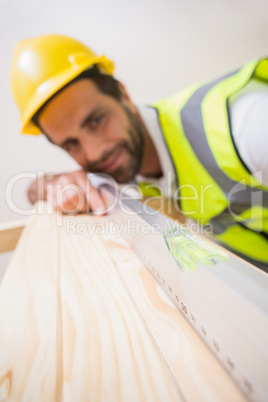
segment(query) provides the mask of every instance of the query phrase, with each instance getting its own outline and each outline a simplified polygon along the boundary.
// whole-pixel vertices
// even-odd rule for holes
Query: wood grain
[[[243,401],[244,397],[157,283],[133,252],[111,228],[106,218],[96,218],[88,216],[64,217],[59,221],[54,215],[42,215],[34,218],[22,235],[0,289],[0,401],[158,401]]]
[[[102,236],[95,235],[90,238],[67,232],[66,222],[71,218],[63,218],[63,225],[56,228],[53,216],[37,216],[25,230],[1,286],[0,297],[0,401],[182,401],[177,385],[166,364],[153,341],[139,313],[133,303],[106,249]]]
[[[244,401],[245,399],[241,392],[189,324],[150,273],[127,245],[122,238],[115,239],[110,236],[106,236],[107,247],[120,274],[147,326],[181,390],[185,399],[189,401]]]

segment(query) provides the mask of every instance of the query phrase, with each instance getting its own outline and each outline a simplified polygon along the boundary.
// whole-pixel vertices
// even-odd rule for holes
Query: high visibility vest
[[[251,173],[241,158],[239,154],[232,136],[229,109],[229,98],[243,88],[253,77],[259,79],[268,84],[268,59],[250,62],[237,71],[210,83],[195,85],[168,98],[160,100],[153,105],[158,110],[159,120],[167,146],[173,162],[177,178],[178,187],[177,191],[181,210],[186,216],[196,219],[201,225],[205,225],[211,229],[213,236],[233,251],[250,258],[257,262],[268,263],[268,188],[262,185]]]

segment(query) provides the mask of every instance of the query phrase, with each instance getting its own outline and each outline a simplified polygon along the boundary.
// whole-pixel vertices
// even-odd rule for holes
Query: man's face
[[[143,154],[144,132],[143,127],[138,117],[134,106],[127,96],[123,96],[124,100],[120,103],[112,97],[100,92],[93,82],[88,79],[83,79],[75,82],[62,91],[50,101],[39,117],[39,122],[44,132],[52,142],[65,150],[86,170],[93,173],[105,173],[111,175],[117,181],[121,183],[132,180],[140,168]]]

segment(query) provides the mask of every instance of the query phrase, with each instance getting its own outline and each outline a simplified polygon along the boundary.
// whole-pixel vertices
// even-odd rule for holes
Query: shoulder
[[[231,127],[234,140],[238,151],[241,157],[253,175],[257,175],[258,179],[262,173],[263,185],[268,186],[268,158],[267,154],[268,144],[268,84],[255,80],[251,80],[249,84],[243,88],[240,92],[230,99],[230,105]]]

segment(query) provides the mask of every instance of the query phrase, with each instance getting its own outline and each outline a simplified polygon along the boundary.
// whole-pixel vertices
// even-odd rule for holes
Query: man
[[[105,206],[101,193],[88,181],[87,172],[110,174],[119,183],[129,182],[139,175],[146,180],[162,186],[163,192],[172,196],[176,194],[181,211],[203,225],[210,225],[215,238],[233,251],[265,269],[268,265],[268,165],[265,150],[267,143],[267,112],[261,109],[267,107],[268,81],[268,59],[249,63],[236,72],[214,82],[204,85],[196,85],[158,102],[151,108],[137,108],[130,98],[124,86],[112,77],[113,64],[103,56],[98,57],[87,47],[71,38],[49,35],[22,42],[16,48],[12,69],[12,86],[15,99],[21,112],[22,132],[30,134],[44,133],[51,142],[67,151],[84,170],[68,174],[56,176],[52,181],[45,177],[42,194],[38,193],[38,182],[34,182],[29,190],[30,201],[34,202],[39,198],[50,199],[55,196],[46,192],[47,183],[60,184],[74,183],[78,185],[83,199],[81,210],[105,211]],[[73,194],[59,200],[54,200],[55,210],[71,209],[77,203],[77,196]]]

